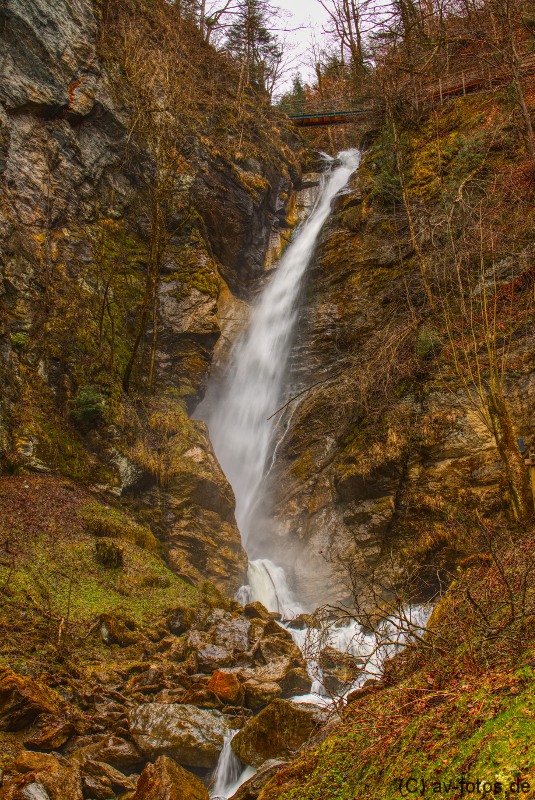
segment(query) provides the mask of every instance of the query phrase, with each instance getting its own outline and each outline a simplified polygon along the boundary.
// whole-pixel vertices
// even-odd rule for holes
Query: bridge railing
[[[279,105],[280,110],[293,118],[301,118],[319,116],[332,116],[356,113],[361,113],[365,110],[372,110],[377,106],[377,101],[371,97],[360,97],[351,99],[320,101],[310,101],[283,103]]]

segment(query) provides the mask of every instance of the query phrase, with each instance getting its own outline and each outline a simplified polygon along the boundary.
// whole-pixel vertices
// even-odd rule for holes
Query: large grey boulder
[[[228,729],[220,712],[200,709],[190,705],[184,705],[160,703],[148,703],[129,712],[128,719],[130,733],[138,748],[150,762],[162,755],[166,755],[184,766],[210,768],[214,768],[217,764]]]
[[[328,711],[311,704],[296,703],[286,700],[276,699],[244,726],[232,740],[232,748],[236,756],[245,764],[257,767],[268,759],[287,758],[293,756],[299,749],[327,720]]]

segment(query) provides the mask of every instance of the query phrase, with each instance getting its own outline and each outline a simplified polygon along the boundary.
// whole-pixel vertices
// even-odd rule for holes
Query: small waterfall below
[[[258,559],[249,563],[248,574],[248,585],[240,587],[235,598],[243,605],[258,599],[268,610],[280,613],[284,619],[291,619],[304,611],[304,610],[295,599],[287,581],[287,577],[283,568],[277,566],[271,561],[267,559]]]
[[[211,800],[226,800],[234,794],[242,783],[248,779],[249,775],[245,775],[242,764],[234,754],[231,745],[232,740],[237,731],[231,729],[225,738],[224,743],[214,775],[213,784],[210,794]],[[254,774],[254,770],[251,770],[251,774]]]

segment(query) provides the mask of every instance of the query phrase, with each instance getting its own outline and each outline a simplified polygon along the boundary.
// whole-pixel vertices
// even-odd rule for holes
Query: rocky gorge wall
[[[334,215],[326,230],[303,292],[301,319],[292,361],[292,376],[288,399],[308,388],[281,413],[278,423],[279,439],[268,478],[263,532],[265,549],[286,566],[297,595],[311,610],[322,603],[358,605],[369,609],[392,597],[408,573],[420,574],[418,596],[429,597],[449,582],[456,566],[467,554],[467,541],[455,535],[447,522],[472,507],[494,520],[512,515],[503,466],[494,439],[447,362],[440,365],[419,347],[428,324],[411,302],[411,294],[419,279],[406,215],[402,209],[386,213],[377,200],[377,154],[380,144],[365,151],[361,166],[347,193],[338,200]],[[534,336],[528,325],[512,337],[505,391],[517,437],[523,437],[527,449],[533,440],[535,375],[533,371]],[[504,258],[485,279],[507,288],[529,284],[532,271],[529,245],[517,258]],[[443,322],[433,335],[447,347],[448,337]],[[423,248],[430,246],[430,239],[422,236]]]
[[[157,301],[142,344],[135,385],[129,396],[121,395],[120,379],[139,319],[148,244],[146,209],[157,156],[133,129],[133,111],[120,88],[117,63],[102,48],[105,9],[86,0],[27,3],[5,0],[0,7],[0,176],[2,191],[0,218],[0,446],[3,470],[8,473],[23,466],[35,472],[58,471],[87,484],[104,505],[120,501],[147,523],[162,542],[170,567],[194,585],[209,579],[230,595],[244,580],[247,562],[234,518],[234,495],[213,453],[204,424],[190,420],[188,414],[202,397],[214,352],[231,307],[243,305],[271,265],[292,212],[295,187],[299,188],[298,140],[289,132],[284,143],[266,105],[253,100],[258,123],[246,118],[239,136],[216,139],[213,108],[190,133],[181,176],[173,191],[176,209],[188,209],[186,221],[166,246]],[[199,66],[211,71],[224,98],[220,112],[232,120],[236,88],[232,71],[189,31]],[[72,415],[83,387],[94,389],[105,410],[96,425],[77,424]],[[156,25],[145,7],[116,5],[126,17]],[[144,394],[150,350],[155,340],[153,390]],[[136,169],[127,166],[125,152],[135,144]]]

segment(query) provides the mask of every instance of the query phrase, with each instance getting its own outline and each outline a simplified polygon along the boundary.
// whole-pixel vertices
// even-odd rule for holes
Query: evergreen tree
[[[241,0],[233,22],[228,28],[226,46],[229,52],[234,56],[241,66],[239,93],[243,91],[244,86],[249,84],[265,89],[271,93],[282,60],[282,46],[270,27],[275,15],[274,11],[267,0]]]

